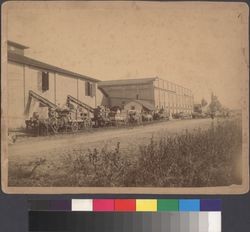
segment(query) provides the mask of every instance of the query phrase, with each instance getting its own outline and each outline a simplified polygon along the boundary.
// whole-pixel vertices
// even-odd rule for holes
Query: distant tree
[[[209,105],[210,112],[214,113],[222,110],[222,106],[217,96],[212,93],[211,96],[211,101]]]
[[[201,102],[201,106],[204,107],[209,103],[203,98],[202,98]]]

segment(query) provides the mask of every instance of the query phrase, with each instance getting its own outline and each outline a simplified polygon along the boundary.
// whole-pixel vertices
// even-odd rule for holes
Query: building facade
[[[102,95],[101,91],[97,89],[97,84],[98,80],[87,76],[82,75],[35,60],[24,55],[25,50],[27,47],[20,44],[8,41],[8,46],[7,82],[8,90],[8,122],[9,128],[17,128],[25,126],[25,119],[29,118],[33,111],[39,112],[45,108],[38,102],[35,101],[29,106],[29,92],[32,91],[58,106],[62,106],[66,104],[67,96],[70,95],[79,100],[94,108],[98,105],[102,104]],[[27,107],[29,108],[27,112]]]
[[[98,88],[102,90],[108,97],[110,106],[119,106],[123,108],[128,102],[135,100],[140,100],[145,101],[151,104],[156,108],[161,109],[165,109],[172,114],[175,113],[183,112],[191,114],[193,110],[193,95],[191,90],[163,79],[156,77],[151,78],[135,79],[121,80],[103,81],[98,83]]]

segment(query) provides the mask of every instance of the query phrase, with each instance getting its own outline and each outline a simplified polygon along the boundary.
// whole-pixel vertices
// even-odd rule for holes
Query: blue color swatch
[[[200,200],[196,199],[186,199],[182,200],[179,200],[179,211],[200,211]]]

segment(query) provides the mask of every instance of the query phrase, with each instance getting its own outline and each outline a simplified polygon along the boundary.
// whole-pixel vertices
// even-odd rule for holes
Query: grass
[[[136,178],[136,186],[155,186],[164,187],[169,186],[173,187],[204,186],[219,186],[231,184],[234,177],[234,162],[239,154],[241,154],[241,131],[239,125],[231,122],[224,122],[215,127],[212,125],[209,129],[204,131],[198,130],[191,133],[187,131],[184,134],[172,137],[164,137],[157,141],[152,140],[148,146],[141,147],[140,155],[137,167]]]
[[[156,140],[153,136],[147,144],[139,147],[139,153],[136,151],[128,157],[120,148],[120,142],[113,150],[106,146],[101,149],[93,149],[86,152],[77,151],[66,155],[62,155],[62,159],[58,162],[52,164],[40,158],[40,162],[36,161],[26,164],[10,165],[9,172],[9,186],[70,186],[127,187],[183,187],[194,186],[198,187],[205,186],[224,186],[241,183],[241,178],[235,164],[241,160],[241,147],[242,143],[241,128],[241,121],[223,120],[223,121],[213,124],[206,130],[197,129],[180,134],[170,136],[166,133]]]

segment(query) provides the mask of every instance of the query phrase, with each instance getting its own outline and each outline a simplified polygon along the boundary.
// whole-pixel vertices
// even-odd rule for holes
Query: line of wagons
[[[139,125],[145,122],[151,122],[155,120],[169,120],[169,114],[162,109],[158,111],[150,112],[145,111],[143,112],[139,112],[135,110],[122,111],[117,107],[110,108],[103,106],[98,106],[97,108],[93,108],[73,97],[69,95],[67,97],[67,103],[65,107],[59,107],[45,98],[39,95],[32,91],[29,91],[29,102],[33,97],[38,101],[44,106],[48,107],[48,114],[45,118],[40,117],[39,112],[33,112],[33,115],[29,119],[25,121],[27,131],[32,132],[38,135],[42,135],[55,134],[62,132],[76,132],[80,130],[87,130],[93,127],[125,126],[132,126]]]

